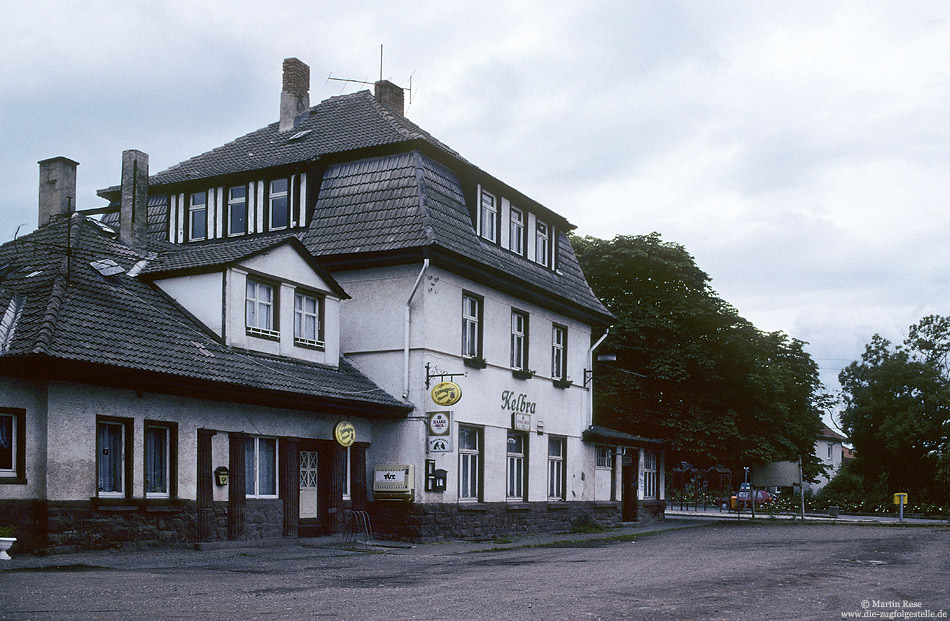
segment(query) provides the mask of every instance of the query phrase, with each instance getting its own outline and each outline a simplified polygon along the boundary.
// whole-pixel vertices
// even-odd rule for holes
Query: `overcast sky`
[[[705,2],[564,1],[485,3],[434,1],[364,3],[328,2],[94,2],[26,3],[0,0],[4,36],[0,37],[0,215],[0,240],[35,229],[39,160],[60,155],[78,160],[78,208],[101,206],[95,190],[118,183],[122,150],[133,148],[149,152],[152,173],[278,120],[281,60],[293,55],[312,66],[311,103],[362,87],[326,80],[331,76],[373,81],[380,76],[380,44],[384,44],[383,77],[413,89],[407,116],[477,165],[568,218],[587,236],[660,233],[664,240],[682,244],[713,279],[713,288],[761,330],[780,330],[807,342],[829,389],[837,389],[836,372],[859,355],[874,332],[899,342],[908,325],[928,313],[948,314],[950,147],[950,4],[943,2]]]

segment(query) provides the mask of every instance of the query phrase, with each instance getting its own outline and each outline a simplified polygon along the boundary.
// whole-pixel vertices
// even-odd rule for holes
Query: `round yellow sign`
[[[355,429],[352,423],[345,421],[341,421],[334,427],[334,436],[337,442],[342,446],[347,447],[353,444],[355,440]]]
[[[456,404],[461,398],[462,394],[461,389],[456,383],[448,381],[438,383],[434,386],[431,393],[432,399],[435,403],[441,406],[450,406]]]

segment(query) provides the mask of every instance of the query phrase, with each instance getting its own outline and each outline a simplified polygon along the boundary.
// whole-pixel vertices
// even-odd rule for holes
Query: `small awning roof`
[[[583,442],[630,446],[644,448],[662,449],[666,446],[665,442],[661,440],[632,435],[627,433],[601,426],[594,425],[585,430],[582,434],[582,438]]]

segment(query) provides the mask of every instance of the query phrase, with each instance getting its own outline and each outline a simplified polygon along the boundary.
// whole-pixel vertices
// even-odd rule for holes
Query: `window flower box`
[[[553,385],[557,388],[562,389],[566,389],[572,386],[573,384],[572,380],[568,379],[557,379],[553,381]]]
[[[516,379],[527,380],[535,375],[535,371],[526,369],[513,369],[512,374]]]
[[[466,367],[477,369],[483,369],[487,367],[487,362],[484,357],[478,356],[472,357],[463,357],[463,362]]]

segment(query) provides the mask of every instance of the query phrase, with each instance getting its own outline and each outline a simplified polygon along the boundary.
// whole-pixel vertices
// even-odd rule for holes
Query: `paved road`
[[[853,525],[684,521],[670,520],[667,526],[703,524],[692,528],[633,533],[624,541],[587,540],[578,543],[484,551],[493,544],[449,544],[356,553],[336,549],[293,547],[261,549],[61,556],[0,571],[0,619],[236,619],[249,618],[316,619],[841,619],[843,612],[862,612],[862,600],[874,611],[950,611],[950,527],[896,527]]]

